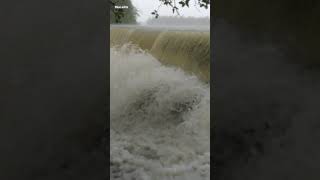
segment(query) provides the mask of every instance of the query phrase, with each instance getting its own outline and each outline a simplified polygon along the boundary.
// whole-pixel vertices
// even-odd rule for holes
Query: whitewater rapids
[[[110,180],[210,180],[210,96],[209,85],[201,81],[195,76],[190,75],[177,68],[164,66],[149,54],[138,48],[129,44],[122,45],[124,46],[111,48],[110,69],[110,127],[110,156],[111,160],[110,165]]]

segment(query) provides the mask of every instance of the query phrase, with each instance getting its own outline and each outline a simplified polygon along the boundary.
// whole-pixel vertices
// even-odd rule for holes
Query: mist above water
[[[148,29],[170,30],[184,30],[191,31],[189,30],[196,31],[210,31],[210,18],[208,17],[193,17],[173,16],[161,16],[157,18],[151,18],[146,21],[136,25],[128,24],[112,24],[111,27],[131,27],[129,28],[142,27]]]
[[[207,28],[209,29],[210,27],[210,18],[208,17],[189,17],[173,16],[175,17],[169,16],[161,16],[157,18],[152,18],[148,19],[145,23],[145,25],[151,26],[174,27],[179,27],[182,29],[186,27],[199,27],[204,29]]]
[[[200,81],[197,77],[188,75],[179,69],[164,66],[150,55],[131,45],[126,44],[120,47],[111,48],[110,71],[111,79],[110,88],[111,120],[110,139],[111,173],[110,178],[113,180],[129,180],[133,179],[150,180],[210,180],[210,94],[208,85]]]

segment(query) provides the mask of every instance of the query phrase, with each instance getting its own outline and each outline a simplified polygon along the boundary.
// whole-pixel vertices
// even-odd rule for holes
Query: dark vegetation
[[[130,0],[109,0],[110,6],[110,23],[112,24],[117,23],[134,24],[138,23],[136,21],[137,14],[138,15],[137,11]],[[116,9],[115,6],[128,6],[128,9]]]
[[[172,13],[175,14],[179,15],[179,9],[188,7],[191,5],[190,0],[159,0],[160,3],[157,9],[150,13],[156,17],[154,18],[158,18],[160,14],[159,14],[158,10],[159,12],[160,7],[165,6],[166,6],[172,9]],[[201,8],[203,8],[208,9],[210,5],[210,0],[195,0],[193,3],[194,6],[198,6]]]

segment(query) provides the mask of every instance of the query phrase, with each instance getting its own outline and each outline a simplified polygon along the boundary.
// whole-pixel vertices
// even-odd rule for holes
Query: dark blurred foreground
[[[107,177],[106,170],[105,147],[102,142],[106,122],[107,82],[106,78],[107,56],[106,51],[107,39],[106,2],[98,0],[94,1],[88,0],[58,0],[54,1],[33,0],[29,1],[5,1],[0,4],[0,102],[0,180],[14,180],[21,179],[25,180],[68,179],[102,179]]]
[[[237,26],[245,30],[250,30],[256,33],[265,34],[265,33],[272,34],[271,41],[282,42],[286,41],[288,45],[295,49],[295,51],[306,58],[298,59],[297,63],[300,63],[314,66],[315,65],[320,66],[320,56],[318,52],[318,45],[320,41],[320,1],[314,0],[249,0],[219,0],[214,2],[213,16],[216,18],[223,18],[228,22]]]
[[[222,20],[217,20],[213,27],[215,64],[213,68],[214,78],[213,82],[214,92],[213,96],[214,108],[213,156],[213,163],[216,169],[214,180],[282,180],[286,179],[297,180],[303,179],[316,180],[320,177],[319,165],[320,159],[320,144],[318,143],[320,135],[320,114],[319,110],[320,104],[320,71],[316,68],[308,68],[304,64],[296,63],[292,60],[305,61],[307,57],[297,55],[295,49],[283,42],[274,43],[270,34],[263,37],[260,33],[254,34]]]

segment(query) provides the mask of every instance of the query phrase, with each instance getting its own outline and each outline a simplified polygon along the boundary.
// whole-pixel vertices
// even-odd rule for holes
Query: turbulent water
[[[197,29],[197,26],[189,26],[189,29],[184,27],[165,27],[167,28],[156,26],[134,26],[124,25],[122,26],[112,26],[110,34],[110,43],[112,46],[117,45],[122,45],[129,42],[138,45],[142,49],[147,51],[158,60],[164,64],[181,67],[184,71],[193,73],[202,80],[209,83],[210,77],[210,32],[206,30]]]
[[[111,92],[110,101],[111,124],[110,135],[110,152],[111,160],[110,164],[111,170],[110,178],[113,180],[210,180],[210,98],[209,85],[202,82],[195,76],[187,75],[180,69],[164,66],[147,53],[129,44],[126,44],[120,47],[111,48],[110,69],[111,80],[110,87]]]

